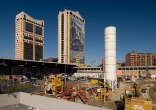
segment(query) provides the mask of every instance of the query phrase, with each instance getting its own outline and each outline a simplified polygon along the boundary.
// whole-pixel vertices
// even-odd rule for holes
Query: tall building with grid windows
[[[67,10],[62,11],[64,12],[59,12],[58,19],[58,62],[60,63],[75,64],[79,63],[80,64],[84,64],[85,62],[85,20],[80,16],[79,12],[75,11]]]
[[[15,57],[16,59],[27,60],[42,60],[44,55],[44,21],[42,20],[37,20],[33,18],[24,12],[22,12],[16,15],[15,23],[16,25],[16,30],[15,37],[16,35],[15,44]]]

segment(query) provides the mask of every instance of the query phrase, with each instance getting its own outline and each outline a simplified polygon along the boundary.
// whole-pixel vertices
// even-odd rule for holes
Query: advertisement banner
[[[79,56],[80,60],[80,63],[83,64],[84,64],[84,53],[85,55],[84,50],[84,44],[85,38],[84,33],[85,35],[84,30],[84,23],[82,22],[78,19],[73,16],[71,16],[71,20],[70,33],[71,31],[70,36],[70,61],[71,63],[75,63],[76,61],[76,56]]]

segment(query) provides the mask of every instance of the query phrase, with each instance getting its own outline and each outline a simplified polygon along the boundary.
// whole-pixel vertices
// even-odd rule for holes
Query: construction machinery
[[[63,86],[64,84],[62,78],[63,80],[62,75],[63,74],[59,74],[57,75],[52,74],[44,78],[45,79],[44,84],[44,93],[47,94],[55,96],[58,94],[62,93],[63,91]]]
[[[150,99],[141,98],[136,96],[136,89],[134,88],[125,88],[125,94],[124,98],[125,102],[125,110],[152,110],[152,101],[148,100]]]
[[[10,80],[10,76],[8,75],[0,75],[0,80]]]
[[[105,104],[107,96],[109,96],[110,92],[111,91],[108,91],[113,89],[108,85],[104,83],[103,82],[96,79],[91,79],[93,80],[89,80],[91,81],[85,84],[89,85],[93,85],[98,84],[98,85],[97,91],[95,96],[94,97],[95,100],[103,100]],[[100,86],[99,85],[102,85],[102,87]]]
[[[109,93],[106,88],[98,88],[97,91],[96,96],[94,96],[94,99],[97,100],[103,100],[105,104],[107,97],[108,95],[109,97]]]
[[[89,80],[91,81],[86,83],[86,84],[91,85],[97,84],[100,85],[101,84],[103,86],[105,86],[103,87],[109,90],[113,90],[112,89],[110,86],[103,82],[96,79],[91,79],[93,80]]]

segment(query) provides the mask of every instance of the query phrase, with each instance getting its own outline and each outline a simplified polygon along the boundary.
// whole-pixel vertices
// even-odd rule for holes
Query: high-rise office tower
[[[64,10],[63,12],[59,12],[58,19],[58,62],[60,63],[77,64],[84,64],[85,62],[85,20],[80,16],[79,12],[75,12],[70,10]]]
[[[15,44],[15,58],[18,59],[25,60],[23,59],[32,60],[42,60],[44,55],[44,21],[42,20],[37,20],[33,18],[24,12],[22,12],[17,15],[16,16],[15,22],[16,26],[16,32],[15,37],[16,35]]]

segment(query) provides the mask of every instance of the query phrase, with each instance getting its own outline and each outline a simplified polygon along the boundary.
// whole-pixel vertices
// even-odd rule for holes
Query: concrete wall
[[[18,104],[23,104],[29,106],[36,107],[34,108],[39,108],[39,110],[111,110],[109,109],[96,107],[83,104],[71,102],[70,101],[66,101],[62,99],[51,98],[43,96],[35,95],[33,95],[29,93],[18,92],[20,93],[15,93],[10,95],[6,94],[4,94],[0,95],[0,107],[9,105]]]
[[[25,104],[26,105],[40,108],[40,110],[64,110],[62,109],[67,110],[110,110],[108,109],[95,107],[91,106],[78,103],[76,103],[72,102],[59,99],[51,98],[46,97],[37,95],[31,95],[27,93],[22,93],[21,91],[20,96],[20,100],[21,104]]]
[[[0,107],[5,106],[16,104],[19,104],[20,102],[19,98],[20,100],[19,95],[19,93],[15,93],[13,94],[9,94],[11,95],[5,94],[1,94],[0,97]]]

